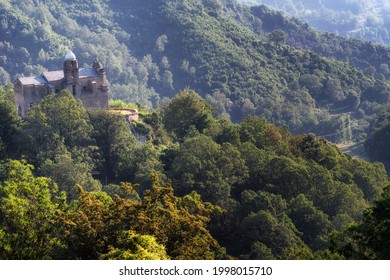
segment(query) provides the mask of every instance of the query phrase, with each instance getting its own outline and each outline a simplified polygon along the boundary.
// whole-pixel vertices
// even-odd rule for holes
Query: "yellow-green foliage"
[[[119,236],[118,245],[121,246],[121,249],[110,247],[109,249],[109,253],[102,255],[99,259],[114,260],[166,260],[170,258],[167,254],[163,245],[158,244],[155,237],[148,235],[141,235],[131,230],[129,231],[125,231]]]

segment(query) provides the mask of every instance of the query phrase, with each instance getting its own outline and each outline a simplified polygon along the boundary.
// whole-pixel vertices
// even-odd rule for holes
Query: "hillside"
[[[315,31],[308,26],[262,6],[247,8],[232,0],[128,0],[20,0],[0,0],[0,82],[0,112],[0,259],[156,260],[259,259],[389,259],[389,179],[383,164],[367,162],[343,153],[333,142],[348,142],[342,147],[353,149],[351,142],[371,137],[367,144],[370,157],[390,154],[386,149],[381,149],[388,134],[390,92],[388,62],[390,50],[382,46]],[[75,52],[80,67],[86,67],[97,57],[106,68],[111,91],[111,107],[137,109],[139,118],[133,122],[112,110],[86,110],[81,101],[66,89],[49,95],[32,105],[25,118],[21,119],[15,105],[11,81],[21,75],[27,76],[61,68],[68,48]]]
[[[82,260],[111,259],[147,260],[270,259],[386,259],[390,257],[386,248],[389,230],[386,226],[389,181],[383,165],[359,160],[343,153],[332,144],[314,135],[292,135],[286,127],[277,127],[267,122],[264,118],[250,117],[237,125],[212,116],[212,108],[195,92],[185,90],[154,110],[142,112],[139,120],[130,127],[123,116],[106,110],[86,111],[81,102],[67,91],[49,95],[33,107],[22,122],[13,104],[12,89],[0,89],[0,212],[0,259],[59,259]],[[133,135],[132,130],[146,136],[146,143],[140,143]]]
[[[318,30],[340,34],[341,36],[361,39],[377,43],[389,45],[390,41],[389,31],[390,29],[390,19],[388,15],[390,10],[390,5],[389,1],[383,0],[372,0],[368,1],[356,0],[320,0],[314,1],[268,0],[239,0],[239,2],[251,5],[257,5],[262,4],[284,12],[288,15],[297,18]]]
[[[0,17],[3,23],[0,30],[2,55],[0,61],[0,78],[2,82],[12,81],[19,75],[29,76],[47,69],[53,70],[61,67],[64,53],[70,48],[77,54],[80,65],[89,65],[96,56],[106,68],[113,99],[119,99],[148,106],[156,105],[165,97],[171,97],[180,90],[187,87],[195,90],[212,104],[218,114],[237,122],[251,115],[263,115],[270,121],[279,125],[288,125],[293,132],[315,132],[335,142],[346,141],[364,138],[367,121],[383,103],[387,103],[390,95],[387,79],[389,75],[383,62],[389,55],[389,49],[316,32],[302,24],[266,9],[241,7],[234,1],[199,0],[195,1],[146,1],[134,0],[125,2],[112,0],[88,1],[36,1],[30,0],[18,1],[2,0],[1,4]]]

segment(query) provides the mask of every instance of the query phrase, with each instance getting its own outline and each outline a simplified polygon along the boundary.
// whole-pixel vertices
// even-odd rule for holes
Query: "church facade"
[[[108,88],[105,82],[105,73],[104,69],[97,59],[93,63],[91,68],[79,68],[77,58],[73,52],[69,51],[65,57],[62,70],[44,72],[40,75],[35,77],[22,77],[17,79],[14,84],[15,103],[19,114],[23,119],[26,116],[31,106],[40,102],[46,96],[51,93],[57,93],[64,89],[68,89],[72,93],[74,97],[81,100],[84,107],[90,109],[108,109]]]

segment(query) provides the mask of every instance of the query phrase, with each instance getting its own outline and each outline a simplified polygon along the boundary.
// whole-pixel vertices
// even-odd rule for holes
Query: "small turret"
[[[98,71],[98,73],[103,74],[104,76],[105,72],[104,69],[102,65],[98,60],[97,58],[96,58],[93,63],[92,67]]]

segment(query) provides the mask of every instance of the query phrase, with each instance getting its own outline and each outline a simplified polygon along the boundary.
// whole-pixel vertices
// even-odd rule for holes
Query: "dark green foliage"
[[[226,142],[230,143],[236,146],[240,143],[239,127],[226,120],[222,119],[218,119],[218,120],[211,122],[209,126],[204,132],[207,135],[213,138],[213,140],[219,144],[222,144]]]
[[[388,142],[390,134],[390,126],[389,122],[390,118],[388,110],[388,106],[384,106],[378,113],[371,123],[371,131],[365,143],[365,147],[367,152],[369,156],[372,161],[379,161],[385,164],[387,171],[390,167],[390,152]]]
[[[256,192],[251,190],[246,190],[241,194],[242,214],[247,215],[251,213],[255,213],[261,210],[267,210],[271,212],[275,216],[286,211],[287,211],[287,204],[286,200],[281,197],[283,196],[261,191]]]
[[[50,94],[38,104],[32,107],[25,119],[23,127],[25,131],[26,139],[26,148],[31,151],[29,155],[33,161],[38,160],[46,159],[50,153],[57,149],[61,149],[63,145],[68,149],[72,149],[76,147],[84,147],[91,143],[90,135],[93,127],[90,125],[88,116],[80,101],[75,99],[66,89],[58,94]]]
[[[189,193],[193,190],[197,191],[205,201],[209,201],[222,205],[226,204],[231,192],[231,187],[242,182],[247,177],[247,169],[243,161],[240,157],[240,152],[232,145],[228,143],[220,145],[216,143],[210,138],[204,135],[200,135],[195,137],[186,139],[181,147],[179,154],[172,163],[172,168],[171,173],[178,191],[182,194]]]
[[[302,233],[301,240],[313,250],[325,249],[328,245],[329,235],[333,230],[342,228],[354,221],[360,220],[363,212],[370,202],[378,198],[381,191],[387,184],[387,176],[382,166],[369,164],[352,158],[340,152],[337,148],[326,141],[313,135],[299,136],[292,136],[277,128],[271,135],[278,135],[278,141],[267,141],[257,145],[262,149],[260,149],[250,142],[260,143],[266,139],[269,133],[264,133],[267,127],[272,127],[264,121],[254,119],[249,122],[245,121],[240,125],[242,136],[241,141],[251,141],[241,145],[240,152],[248,167],[249,177],[241,187],[245,189],[259,190],[255,192],[246,190],[242,193],[240,200],[242,206],[241,215],[246,216],[251,213],[263,210],[269,211],[275,215],[288,214],[297,229]],[[276,256],[283,258],[314,258],[308,249],[297,244],[294,250],[292,246]],[[283,156],[277,154],[282,152]]]
[[[287,34],[283,31],[279,29],[277,30],[275,30],[268,35],[268,39],[269,41],[277,46],[279,46],[286,43],[287,38]]]
[[[321,211],[315,208],[312,202],[307,199],[304,194],[299,194],[295,199],[291,200],[289,207],[290,209],[290,217],[298,230],[302,232],[303,234],[302,240],[309,246],[314,250],[317,250],[326,248],[327,243],[327,237],[331,228],[331,224],[327,216]]]
[[[279,130],[272,125],[268,123],[265,118],[249,117],[243,121],[240,126],[240,136],[241,142],[250,142],[254,144],[257,148],[261,149],[266,147],[271,146],[277,145],[280,140],[281,142],[282,136]]]
[[[256,242],[252,245],[251,250],[248,256],[248,259],[253,260],[272,260],[276,259],[271,250],[267,246],[260,242]]]
[[[267,169],[267,164],[272,155],[265,151],[257,148],[251,143],[245,143],[241,146],[240,150],[242,157],[245,161],[248,168],[249,173],[249,177],[245,184],[245,188],[249,189],[258,190],[264,187],[264,180],[263,175]]]
[[[66,191],[68,200],[73,200],[77,198],[76,184],[81,184],[87,191],[99,191],[102,186],[100,182],[92,177],[93,164],[86,162],[83,158],[79,158],[64,150],[63,152],[58,154],[52,159],[46,159],[42,164],[40,168],[40,173],[52,179],[58,184],[61,191]]]
[[[260,242],[272,249],[273,254],[277,255],[281,255],[285,249],[295,245],[302,244],[297,230],[289,218],[284,214],[277,216],[272,215],[270,212],[264,210],[257,213],[252,213],[242,221],[242,244],[244,252],[249,250],[251,246],[257,242]]]
[[[384,163],[388,168],[390,163],[389,160],[390,152],[388,142],[390,134],[390,126],[388,125],[385,126],[379,130],[373,133],[367,141],[366,144],[367,151],[370,156],[370,159],[374,161],[380,161]]]
[[[153,182],[150,174],[153,173],[158,175],[158,177],[161,181],[165,181],[167,178],[163,171],[163,164],[160,160],[160,154],[159,150],[155,148],[152,144],[147,144],[142,146],[141,146],[134,150],[131,156],[131,162],[127,166],[132,166],[131,172],[128,176],[131,174],[133,176],[132,181],[141,185],[141,189],[147,189],[151,187]]]
[[[163,122],[167,130],[175,135],[176,138],[183,139],[192,127],[201,132],[209,125],[211,117],[211,111],[207,103],[203,100],[194,92],[185,89],[173,98],[171,102],[163,108]]]
[[[267,169],[268,173],[264,174],[266,184],[267,184],[265,188],[269,191],[282,194],[283,197],[290,199],[301,193],[305,193],[308,192],[310,185],[310,174],[308,169],[302,161],[302,163],[293,160],[287,157],[282,156],[280,157],[278,156],[271,159],[268,163]]]
[[[389,188],[386,188],[381,198],[376,201],[373,206],[366,210],[364,214],[364,218],[362,223],[353,225],[343,232],[338,234],[333,237],[333,249],[343,254],[350,259],[390,259],[389,244],[390,246],[389,233],[390,203]]]
[[[131,153],[134,149],[136,145],[136,141],[130,130],[129,126],[126,122],[123,116],[101,110],[93,110],[88,112],[91,124],[93,128],[92,137],[98,148],[97,152],[95,156],[99,163],[97,170],[100,179],[107,182],[117,181],[118,179],[122,180],[128,170],[128,166],[131,160]]]
[[[14,104],[13,98],[13,94],[10,88],[5,89],[0,87],[0,149],[0,159],[6,158],[11,156],[15,154],[19,148],[20,140],[21,120],[17,113],[16,108]]]
[[[378,161],[384,164],[388,173],[390,169],[390,151],[388,147],[389,133],[389,121],[390,119],[388,109],[388,105],[384,105],[386,106],[382,106],[376,115],[372,120],[370,124],[370,129],[369,136],[365,142],[365,148],[369,157],[373,161]]]

